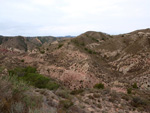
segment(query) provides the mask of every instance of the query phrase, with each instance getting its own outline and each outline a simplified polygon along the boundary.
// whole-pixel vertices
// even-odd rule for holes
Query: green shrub
[[[0,67],[0,71],[1,73],[4,69],[4,67]]]
[[[100,89],[104,89],[104,84],[100,83],[96,84],[95,83],[94,88]]]
[[[86,51],[88,51],[88,49],[86,48],[83,49]]]
[[[132,103],[132,106],[137,107],[145,106],[148,105],[148,101],[147,100],[137,96],[135,97],[133,97],[132,101],[131,105]]]
[[[66,90],[65,90],[60,89],[56,91],[56,95],[58,95],[60,97],[68,99],[70,98],[69,92]]]
[[[41,54],[44,54],[46,52],[44,51],[40,51]]]
[[[24,59],[22,59],[21,62],[24,62]]]
[[[22,100],[25,104],[27,107],[33,108],[40,107],[40,104],[42,100],[42,97],[41,96],[33,95],[35,96],[31,95],[25,95],[22,99]]]
[[[102,40],[105,40],[103,37]]]
[[[138,89],[137,83],[134,83],[132,86],[133,88]]]
[[[92,40],[98,42],[100,41],[92,37]]]
[[[62,47],[63,45],[64,44],[59,44],[58,47],[58,49]]]
[[[127,91],[128,94],[131,94],[132,92],[132,88],[128,88]]]
[[[36,73],[36,71],[37,71],[35,67],[27,66],[29,67],[24,68],[23,70],[27,73]]]
[[[76,90],[71,91],[71,93],[69,94],[76,95],[82,93],[84,90],[83,89],[80,89]]]
[[[5,113],[27,113],[29,108],[36,107],[34,108],[39,107],[41,106],[41,103],[42,99],[37,96],[34,95],[33,92],[27,93],[31,90],[29,86],[24,82],[20,80],[18,80],[17,76],[7,76],[6,74],[6,76],[2,78],[0,76],[0,100],[2,100],[0,104],[0,112]]]
[[[49,79],[37,73],[29,73],[24,76],[19,78],[26,81],[30,83],[29,84],[39,88],[46,88],[46,86],[49,81]]]
[[[63,108],[67,109],[73,105],[73,102],[70,100],[62,100],[61,99],[60,104]]]
[[[83,43],[79,43],[79,41],[75,39],[72,39],[74,40],[70,40],[77,46],[85,46],[84,41]]]
[[[90,54],[96,54],[96,52],[89,49],[88,48],[84,48],[84,50],[88,52]]]
[[[15,77],[15,74],[18,78],[18,80],[22,80],[33,86],[37,87],[38,88],[46,88],[52,90],[57,89],[59,86],[59,84],[58,84],[49,78],[37,73],[36,72],[36,68],[32,67],[28,66],[30,67],[22,68],[16,68],[13,70],[9,71],[9,75],[12,76],[14,75]]]
[[[85,46],[85,43],[81,43],[81,46]]]
[[[59,88],[59,84],[58,84],[54,82],[50,82],[50,80],[46,86],[47,89],[51,90],[55,90]]]
[[[88,50],[88,53],[91,54],[93,53],[92,50]]]

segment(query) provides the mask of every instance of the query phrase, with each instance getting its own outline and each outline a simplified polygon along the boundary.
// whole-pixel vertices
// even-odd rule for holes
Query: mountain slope
[[[33,90],[30,90],[31,94],[35,94],[41,96],[41,100],[40,100],[43,105],[41,111],[45,112],[45,108],[50,112],[54,113],[56,112],[61,113],[65,112],[78,113],[92,113],[90,112],[99,113],[103,112],[120,113],[128,112],[139,113],[149,113],[150,109],[150,68],[150,32],[149,28],[144,30],[138,30],[130,33],[117,35],[109,35],[105,33],[99,32],[95,32],[91,31],[84,33],[79,36],[72,38],[68,39],[56,40],[51,43],[42,43],[41,39],[37,38],[23,39],[25,38],[12,38],[16,40],[18,40],[16,44],[20,49],[27,47],[31,44],[36,45],[40,45],[36,51],[32,52],[24,52],[10,51],[0,48],[0,68],[4,69],[0,76],[5,76],[9,74],[7,70],[13,69],[16,67],[20,67],[24,68],[29,66],[36,67],[37,71],[36,74],[39,73],[50,78],[62,86],[56,90],[52,91],[46,89],[42,89],[33,87]],[[9,43],[13,43],[10,40],[11,38],[0,38],[1,46],[7,45],[9,48]],[[48,83],[42,79],[37,79],[41,81],[39,85]],[[4,84],[8,83],[6,82],[0,82],[3,86],[0,90],[4,91]],[[7,107],[5,103],[11,103],[5,98],[3,102],[6,107]],[[30,78],[39,76],[31,76],[27,80],[33,81],[35,80]],[[18,70],[18,77],[24,76]],[[0,81],[4,81],[1,78]],[[12,46],[16,48],[13,44]],[[0,98],[3,98],[1,95]]]
[[[53,45],[46,47],[42,48],[49,48],[43,56],[43,60],[48,61],[44,67],[39,65],[39,71],[44,74],[55,78],[61,81],[67,86],[73,89],[85,87],[93,87],[93,85],[99,82],[102,82],[107,85],[111,85],[117,81],[124,82],[124,76],[127,80],[131,79],[130,83],[137,82],[135,78],[141,76],[145,76],[140,74],[144,72],[149,74],[148,66],[150,66],[148,62],[149,60],[149,45],[150,47],[149,38],[149,30],[147,31],[142,30],[144,35],[138,35],[142,32],[140,31],[122,35],[112,36],[108,35],[104,33],[92,32],[87,32],[75,38],[66,40]],[[142,82],[143,78],[142,77],[138,85],[144,84],[145,88],[149,88],[149,83],[146,82]],[[145,62],[146,66],[140,65]],[[136,59],[138,63],[134,63],[135,59]],[[128,82],[124,85],[128,84]],[[136,76],[135,75],[136,72]]]

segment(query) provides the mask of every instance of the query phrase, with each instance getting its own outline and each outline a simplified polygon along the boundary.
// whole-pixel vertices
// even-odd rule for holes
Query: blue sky
[[[30,36],[45,36],[50,35],[54,36],[77,35],[87,31],[98,31],[105,32],[111,34],[117,34],[129,32],[137,29],[150,28],[150,0],[0,0],[0,35],[13,36],[17,35]]]

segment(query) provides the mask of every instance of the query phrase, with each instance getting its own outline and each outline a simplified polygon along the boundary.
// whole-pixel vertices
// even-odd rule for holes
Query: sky
[[[16,36],[20,35],[25,36],[64,36],[69,35],[76,36],[87,31],[93,31],[104,32],[110,34],[118,34],[130,32],[135,30],[140,29],[150,28],[150,0],[0,0],[0,35],[9,36]]]

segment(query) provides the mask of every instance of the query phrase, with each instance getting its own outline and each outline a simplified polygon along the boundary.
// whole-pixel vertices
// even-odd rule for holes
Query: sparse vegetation
[[[103,37],[102,40],[105,40]]]
[[[73,95],[76,95],[81,93],[85,90],[81,89],[77,89],[79,90],[74,90],[70,93]]]
[[[24,62],[24,59],[22,59],[21,62]]]
[[[80,44],[83,46],[85,46],[85,43],[83,42]]]
[[[66,90],[59,89],[58,91],[57,89],[56,95],[57,95],[63,98],[68,99],[70,98],[69,92]]]
[[[72,40],[73,43],[78,46],[85,46],[85,43],[83,42],[79,43],[79,41],[74,39],[75,40]]]
[[[138,89],[137,83],[135,83],[131,86],[135,89]]]
[[[59,50],[63,45],[64,44],[59,44],[58,47]]]
[[[78,41],[79,40],[72,39],[74,40],[70,40],[76,45],[79,46],[80,45]]]
[[[65,109],[67,109],[73,105],[73,102],[70,100],[61,100],[60,102],[60,106],[61,106]]]
[[[86,51],[90,54],[96,54],[96,52],[91,50],[92,49],[84,48],[85,52]]]
[[[98,42],[100,41],[92,37],[92,40]]]
[[[4,69],[4,67],[0,67],[0,71],[1,73]]]
[[[104,89],[104,84],[100,83],[96,84],[95,83],[94,88],[100,89]]]
[[[127,91],[128,94],[131,94],[132,92],[132,88],[128,88]]]
[[[131,105],[134,107],[138,108],[140,110],[150,111],[149,107],[150,103],[150,101],[140,97],[138,96],[136,96],[132,98]]]
[[[42,54],[46,53],[45,52],[44,50],[39,52]]]

